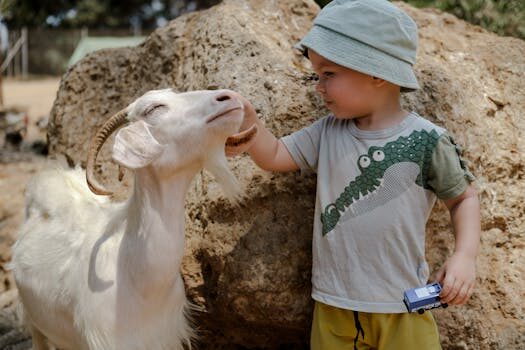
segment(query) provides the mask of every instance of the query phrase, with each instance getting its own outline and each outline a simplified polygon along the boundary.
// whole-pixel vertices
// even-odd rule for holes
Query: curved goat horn
[[[100,150],[107,139],[116,129],[127,122],[127,113],[125,108],[114,115],[105,122],[92,139],[88,152],[86,168],[86,178],[88,186],[93,193],[100,195],[111,195],[112,193],[104,188],[96,179],[94,175],[94,168],[97,156]]]

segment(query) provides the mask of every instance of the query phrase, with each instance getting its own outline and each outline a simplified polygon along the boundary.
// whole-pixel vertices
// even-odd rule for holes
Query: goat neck
[[[184,201],[189,186],[198,169],[185,169],[161,178],[159,173],[152,166],[135,171],[135,183],[133,193],[128,205],[126,233],[123,238],[123,251],[127,254],[124,263],[130,265],[127,269],[130,274],[131,284],[143,293],[159,296],[162,291],[168,291],[179,274],[179,270],[184,250]]]

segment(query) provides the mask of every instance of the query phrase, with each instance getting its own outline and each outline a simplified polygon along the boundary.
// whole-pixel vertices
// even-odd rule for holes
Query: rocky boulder
[[[482,208],[482,238],[477,289],[467,306],[435,311],[445,349],[521,349],[525,343],[524,276],[525,239],[524,168],[523,164],[525,122],[522,116],[525,104],[525,41],[500,37],[435,10],[419,10],[399,3],[416,21],[420,29],[420,48],[416,70],[422,89],[403,98],[406,106],[449,130],[464,148],[472,170],[477,176]],[[85,164],[87,146],[90,138],[108,117],[148,90],[172,86],[180,91],[226,88],[238,91],[251,100],[260,117],[277,136],[283,136],[309,124],[326,113],[314,91],[309,62],[291,47],[307,32],[319,8],[312,0],[295,0],[283,2],[255,0],[224,0],[221,4],[204,11],[185,15],[156,30],[139,47],[99,51],[83,59],[64,75],[52,112],[48,134],[51,155],[65,155],[70,164]],[[187,244],[183,270],[188,296],[198,309],[194,318],[200,334],[199,349],[237,349],[254,348],[285,349],[305,348],[309,336],[312,302],[310,298],[311,236],[316,179],[310,173],[273,174],[258,169],[246,155],[231,160],[231,165],[247,192],[240,206],[230,205],[207,172],[197,176],[187,199]],[[439,204],[428,222],[427,249],[430,266],[436,271],[452,251],[454,242],[447,211]],[[111,162],[107,144],[99,158],[101,180],[124,192],[131,181],[128,173],[120,185],[116,180],[116,166]]]

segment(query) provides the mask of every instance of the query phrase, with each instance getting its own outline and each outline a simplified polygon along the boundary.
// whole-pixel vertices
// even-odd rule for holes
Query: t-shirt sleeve
[[[428,174],[427,184],[436,194],[439,199],[450,199],[459,196],[465,191],[469,184],[475,180],[473,174],[469,171],[465,162],[461,156],[462,153],[460,147],[456,145],[451,137],[446,133],[441,135],[435,148],[431,158],[431,162]]]
[[[319,155],[321,136],[325,118],[323,118],[306,127],[291,134],[281,138],[281,140],[300,169],[305,170],[312,170],[317,172],[317,167]]]

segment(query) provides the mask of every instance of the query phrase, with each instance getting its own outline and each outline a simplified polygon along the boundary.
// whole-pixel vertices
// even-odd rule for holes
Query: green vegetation
[[[105,29],[110,28],[130,28],[128,27],[153,28],[183,13],[209,7],[220,2],[220,0],[128,0],[124,1],[116,0],[0,0],[0,18],[4,17],[9,27],[16,28],[27,26],[31,27],[74,28],[84,27]]]
[[[466,21],[483,27],[500,35],[514,36],[525,39],[525,0],[406,0],[404,1],[419,7],[434,7],[453,14]]]
[[[112,0],[0,0],[0,17],[5,17],[8,25],[15,27],[25,26],[36,27],[41,26],[69,28],[78,28],[84,26],[91,28],[123,28],[131,26],[139,26],[143,28],[154,28],[168,20],[188,11],[205,8],[220,2],[222,0],[130,0],[126,1]],[[402,0],[418,7],[434,7],[453,14],[462,19],[502,35],[513,36],[525,39],[525,0]],[[328,4],[332,0],[314,0],[321,6]]]
[[[473,24],[479,25],[500,35],[513,36],[525,39],[525,0],[403,0],[406,2],[418,7],[434,7],[450,13]],[[331,0],[315,0],[321,6],[328,4]]]

